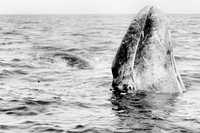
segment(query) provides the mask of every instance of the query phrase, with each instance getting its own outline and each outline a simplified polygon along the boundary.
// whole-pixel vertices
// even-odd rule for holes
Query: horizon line
[[[135,15],[138,13],[0,13],[0,15]],[[171,15],[200,15],[200,13],[166,13],[164,14]]]

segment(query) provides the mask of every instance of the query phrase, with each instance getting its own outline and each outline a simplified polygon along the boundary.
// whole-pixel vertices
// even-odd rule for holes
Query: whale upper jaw
[[[166,17],[157,7],[151,6],[145,6],[136,16],[131,23],[123,39],[115,57],[113,61],[112,68],[113,80],[112,85],[114,90],[117,91],[131,93],[135,92],[137,90],[141,90],[158,92],[165,93],[182,93],[184,89],[184,86],[180,75],[177,70],[173,53],[173,49],[171,41],[170,34],[168,28],[168,21]]]

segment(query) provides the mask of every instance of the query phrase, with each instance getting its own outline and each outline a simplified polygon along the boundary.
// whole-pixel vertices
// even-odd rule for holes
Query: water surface
[[[135,96],[117,97],[113,97],[110,90],[112,81],[111,66],[112,61],[118,47],[134,15],[68,15],[64,16],[54,15],[12,15],[8,16],[0,16],[0,120],[0,131],[3,133],[14,133],[18,132],[23,133],[31,132],[36,133],[60,133],[64,132],[71,133],[89,133],[93,132],[108,133],[116,132],[121,133],[130,133],[134,132],[141,133],[200,133],[200,91],[199,87],[200,83],[200,15],[169,15],[170,25],[177,64],[187,89],[186,93],[181,95],[153,94],[146,95],[142,93]]]

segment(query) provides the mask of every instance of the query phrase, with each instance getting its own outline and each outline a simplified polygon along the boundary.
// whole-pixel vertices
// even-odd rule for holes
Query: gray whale
[[[132,93],[136,92],[137,90],[141,90],[162,93],[182,93],[185,89],[183,82],[177,69],[173,53],[173,48],[168,27],[168,22],[167,18],[157,7],[151,6],[147,6],[139,12],[131,23],[123,39],[115,57],[112,64],[112,68],[113,80],[112,84],[113,90],[117,92]]]

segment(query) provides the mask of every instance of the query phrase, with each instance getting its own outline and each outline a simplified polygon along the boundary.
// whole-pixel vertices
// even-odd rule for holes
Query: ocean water
[[[200,133],[200,38],[200,15],[169,15],[170,25],[174,47],[174,52],[177,64],[187,90],[184,94],[179,95],[161,94],[139,94],[135,96],[117,97],[113,97],[111,90],[112,75],[111,72],[111,63],[118,47],[134,15],[6,15],[0,16],[0,132],[3,133],[74,133],[162,133]]]

